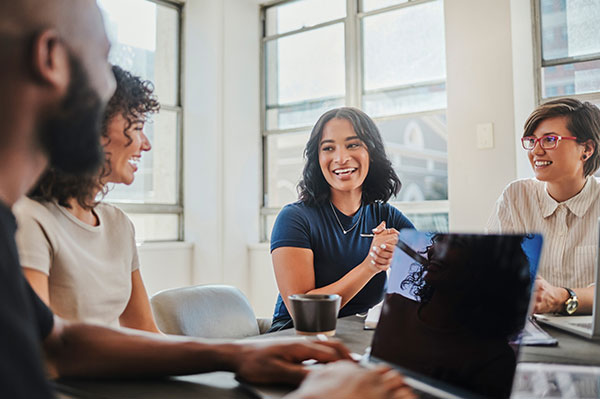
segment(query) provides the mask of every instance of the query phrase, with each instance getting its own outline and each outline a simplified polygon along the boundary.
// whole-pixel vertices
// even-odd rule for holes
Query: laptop
[[[416,390],[420,397],[449,398],[508,398],[511,392],[517,361],[519,345],[510,340],[523,329],[528,314],[533,283],[538,266],[542,243],[541,235],[495,235],[426,233],[413,230],[402,230],[392,262],[387,290],[380,316],[373,338],[368,362],[389,364],[405,375],[405,381]]]
[[[535,319],[539,322],[545,324],[591,339],[600,339],[600,311],[598,308],[600,305],[598,302],[600,297],[599,292],[600,289],[598,268],[600,268],[600,250],[597,250],[597,260],[595,276],[595,286],[593,306],[592,311],[592,315],[582,316],[572,316],[553,314],[535,314]],[[600,232],[600,218],[597,225]],[[598,247],[600,249],[600,233]]]

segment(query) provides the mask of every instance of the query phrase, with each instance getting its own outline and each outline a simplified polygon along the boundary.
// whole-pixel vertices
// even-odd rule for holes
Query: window
[[[143,155],[141,166],[136,175],[134,183],[129,186],[121,184],[113,186],[105,199],[116,204],[127,212],[136,227],[136,240],[141,241],[177,240],[182,238],[181,168],[180,150],[182,110],[180,102],[179,76],[180,66],[180,29],[181,11],[180,6],[164,1],[134,0],[97,0],[103,12],[107,31],[112,44],[109,61],[154,83],[156,94],[161,104],[161,111],[146,124],[145,132],[152,144],[152,150]]]
[[[303,151],[312,127],[320,115],[329,109],[346,105],[361,108],[375,120],[385,141],[386,149],[403,184],[402,191],[390,201],[405,213],[420,229],[448,231],[448,203],[445,46],[443,0],[296,0],[280,2],[263,8],[263,96],[262,100],[263,166],[263,206],[261,210],[264,240],[268,239],[276,216],[283,205],[297,200],[296,185],[300,179],[304,163]]]
[[[539,84],[538,97],[540,103],[556,97],[570,96],[600,104],[600,32],[597,27],[600,23],[600,2],[585,0],[535,0],[537,29],[540,48],[536,49],[538,65],[536,69]]]

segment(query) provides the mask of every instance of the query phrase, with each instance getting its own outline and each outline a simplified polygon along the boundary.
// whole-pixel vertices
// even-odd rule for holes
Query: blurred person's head
[[[529,288],[531,281],[529,270],[529,261],[522,248],[523,236],[511,236],[448,234],[436,234],[431,237],[431,241],[423,253],[426,257],[426,264],[414,263],[411,267],[411,272],[401,284],[402,289],[408,289],[423,304],[429,303],[439,293],[445,300],[452,297],[452,301],[447,301],[449,314],[453,315],[456,320],[475,333],[489,337],[501,337],[506,338],[519,331],[523,324],[529,303]]]
[[[534,110],[525,123],[523,139],[534,148],[528,149],[528,155],[531,165],[538,180],[550,182],[560,182],[566,179],[586,177],[596,172],[600,166],[600,157],[598,150],[600,143],[600,110],[593,104],[570,98],[563,98],[542,104]]]
[[[17,152],[30,161],[27,168],[35,168],[38,175],[48,162],[56,168],[75,173],[84,173],[96,169],[103,158],[99,141],[99,130],[103,107],[114,91],[114,78],[107,60],[110,46],[105,32],[101,14],[94,0],[20,0],[0,2],[0,119],[2,123],[0,134],[0,152]]]
[[[107,104],[102,120],[99,141],[102,145],[105,163],[92,174],[84,175],[77,175],[65,172],[56,168],[50,168],[43,176],[30,194],[32,198],[48,201],[55,200],[63,206],[70,207],[68,200],[73,197],[83,209],[92,209],[96,204],[96,197],[99,191],[105,193],[107,183],[121,183],[129,185],[134,181],[134,175],[138,168],[142,153],[151,149],[151,145],[144,132],[144,126],[150,116],[158,111],[160,106],[154,93],[154,88],[151,82],[137,77],[117,66],[113,66],[112,69],[117,83],[115,92]]]
[[[346,107],[331,110],[322,115],[313,128],[304,152],[306,161],[301,181],[298,186],[300,200],[310,205],[321,204],[329,200],[333,190],[346,191],[360,190],[362,194],[362,203],[367,204],[377,201],[387,202],[390,197],[398,193],[401,187],[399,179],[386,155],[382,139],[378,129],[372,119],[359,109]]]

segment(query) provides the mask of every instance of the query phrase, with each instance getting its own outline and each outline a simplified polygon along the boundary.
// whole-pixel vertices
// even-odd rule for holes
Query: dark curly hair
[[[110,142],[108,135],[108,127],[113,118],[120,114],[125,118],[126,124],[123,133],[129,140],[127,145],[131,144],[132,140],[127,131],[134,123],[141,121],[146,122],[149,116],[159,111],[160,105],[154,93],[154,86],[150,81],[142,79],[115,65],[112,69],[116,80],[116,90],[105,109],[101,127],[101,137]],[[48,169],[42,176],[36,185],[28,195],[30,198],[40,201],[50,201],[55,200],[62,206],[70,208],[68,201],[71,198],[75,198],[80,206],[86,209],[91,209],[98,204],[95,197],[100,187],[103,197],[108,190],[101,180],[110,174],[110,153],[105,152],[105,161],[101,168],[96,173],[84,175],[77,175],[68,174],[54,168]]]
[[[431,242],[421,254],[429,256],[440,242],[467,252],[465,267],[467,277],[463,283],[467,288],[455,294],[461,296],[458,306],[450,310],[457,321],[474,333],[484,337],[499,337],[508,339],[521,330],[528,310],[531,281],[528,259],[521,245],[529,237],[524,235],[503,236],[493,235],[476,235],[454,234],[450,235],[436,234],[431,237]],[[428,303],[434,295],[436,288],[425,280],[428,265],[414,263],[408,276],[401,284],[402,289],[410,289],[411,294],[415,295],[423,305]]]
[[[330,198],[330,187],[323,175],[319,162],[319,148],[324,126],[332,119],[336,118],[348,120],[359,138],[366,145],[370,160],[369,170],[362,187],[362,204],[368,204],[378,201],[386,202],[400,191],[401,183],[389,160],[386,155],[382,139],[378,129],[372,119],[361,110],[349,107],[343,107],[328,111],[320,117],[313,128],[304,152],[305,164],[301,180],[298,185],[299,199],[308,205],[313,206],[325,203]]]

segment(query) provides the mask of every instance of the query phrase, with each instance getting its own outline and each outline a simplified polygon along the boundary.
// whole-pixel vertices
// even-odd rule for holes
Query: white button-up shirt
[[[572,288],[585,287],[594,283],[598,242],[598,219],[600,215],[600,181],[593,177],[588,177],[583,189],[576,195],[566,201],[560,203],[553,199],[547,192],[545,183],[534,179],[523,179],[512,182],[507,186],[497,202],[495,211],[489,219],[487,228],[489,232],[522,233],[542,233],[544,238],[542,254],[538,274],[546,279],[552,285]]]

